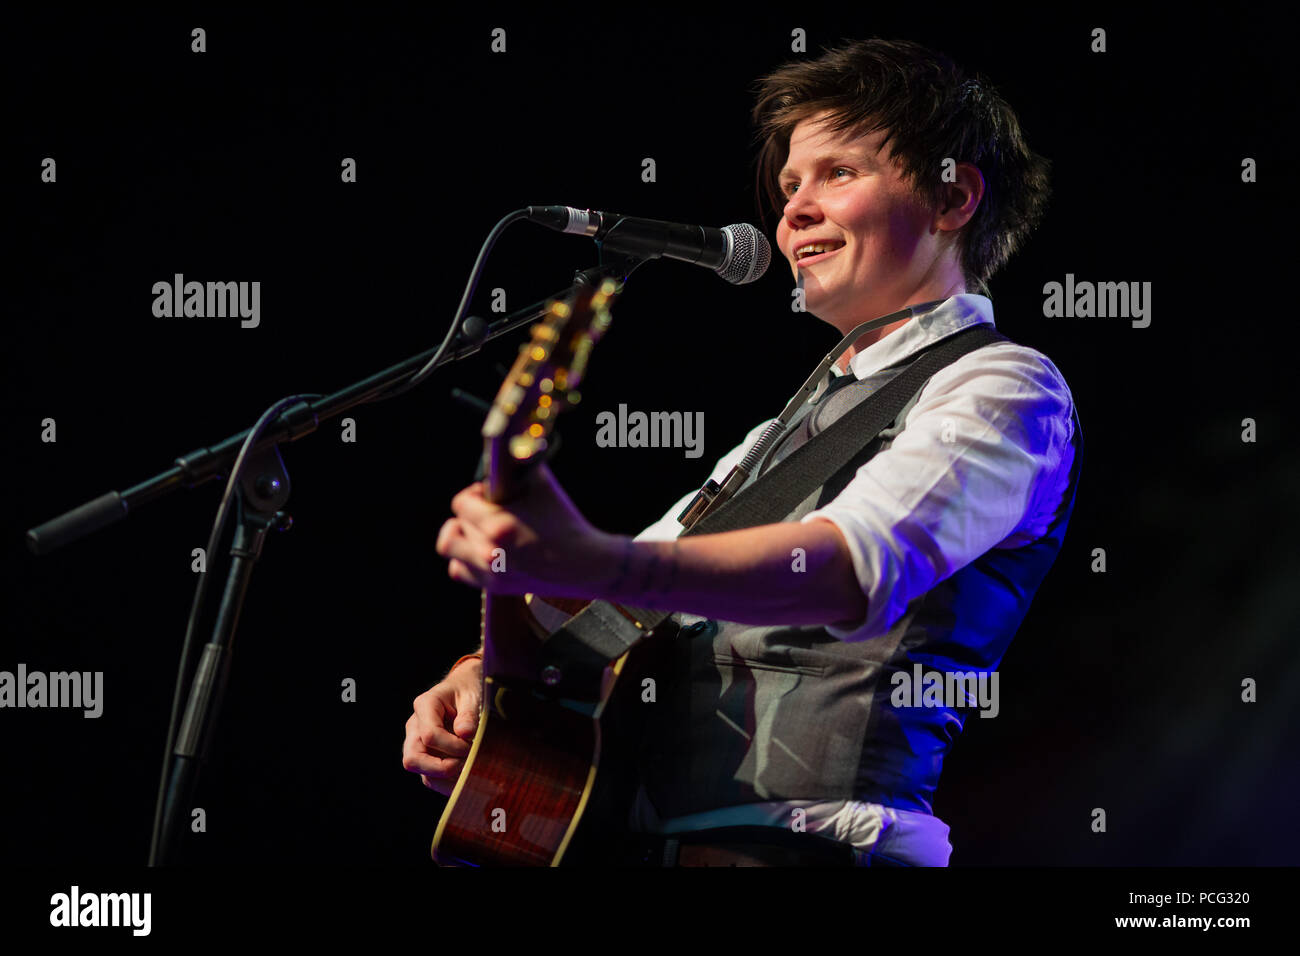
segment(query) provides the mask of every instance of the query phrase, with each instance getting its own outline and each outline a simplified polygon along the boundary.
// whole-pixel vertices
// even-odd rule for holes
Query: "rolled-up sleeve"
[[[868,603],[864,620],[827,627],[830,634],[843,641],[862,641],[887,633],[912,601],[993,547],[1015,547],[1041,537],[1061,504],[1073,458],[1073,401],[1068,387],[1053,362],[1035,350],[1012,343],[1001,343],[970,353],[931,377],[889,447],[864,463],[836,499],[800,519],[804,522],[830,520],[846,538],[857,578]]]

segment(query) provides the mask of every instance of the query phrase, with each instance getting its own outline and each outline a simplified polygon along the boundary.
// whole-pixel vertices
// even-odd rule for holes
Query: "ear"
[[[935,213],[933,224],[935,229],[946,232],[956,231],[966,224],[974,214],[985,192],[985,180],[979,168],[969,163],[960,163],[954,168],[955,182],[945,183],[938,208]]]

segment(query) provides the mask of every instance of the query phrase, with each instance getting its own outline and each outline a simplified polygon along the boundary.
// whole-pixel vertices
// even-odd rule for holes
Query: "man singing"
[[[677,516],[695,495],[692,490],[635,538],[602,532],[589,524],[545,467],[530,492],[503,505],[489,503],[477,483],[459,492],[435,545],[454,580],[496,592],[578,598],[673,612],[674,635],[659,682],[629,824],[646,858],[682,865],[853,863],[860,865],[947,865],[952,847],[931,805],[944,757],[978,702],[970,684],[953,699],[951,675],[978,677],[981,699],[1057,552],[1072,510],[1082,439],[1070,390],[1052,361],[1034,349],[1001,338],[967,351],[930,376],[883,432],[863,436],[861,453],[780,521],[732,531],[682,537]],[[1047,161],[1028,149],[1015,114],[987,82],[917,44],[872,39],[782,67],[762,80],[753,116],[761,141],[758,182],[780,218],[774,235],[811,312],[846,336],[862,323],[911,308],[900,320],[853,340],[749,481],[754,482],[931,350],[994,319],[986,280],[1012,256],[1040,219],[1048,196]],[[482,660],[471,654],[418,700],[407,726],[403,765],[446,794],[459,775],[478,721]],[[717,463],[710,477],[721,482],[762,433],[765,421]],[[507,549],[508,572],[489,571],[495,548]]]

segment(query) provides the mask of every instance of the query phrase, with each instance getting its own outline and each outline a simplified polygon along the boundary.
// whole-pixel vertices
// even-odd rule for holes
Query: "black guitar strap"
[[[869,445],[901,412],[934,374],[975,349],[1009,339],[990,326],[981,324],[964,329],[928,347],[898,374],[721,505],[717,505],[681,535],[710,534],[779,522]],[[627,607],[623,608],[637,619],[634,623],[610,603],[596,600],[545,641],[541,650],[547,683],[556,694],[579,700],[598,699],[602,672],[609,662],[621,656],[672,613]]]

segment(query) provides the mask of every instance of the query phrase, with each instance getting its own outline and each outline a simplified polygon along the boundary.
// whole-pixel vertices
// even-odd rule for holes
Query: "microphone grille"
[[[725,261],[716,271],[721,277],[732,284],[745,284],[755,281],[764,274],[771,262],[771,248],[765,236],[753,224],[741,223],[724,227],[722,231],[727,235],[730,242],[730,251]]]

